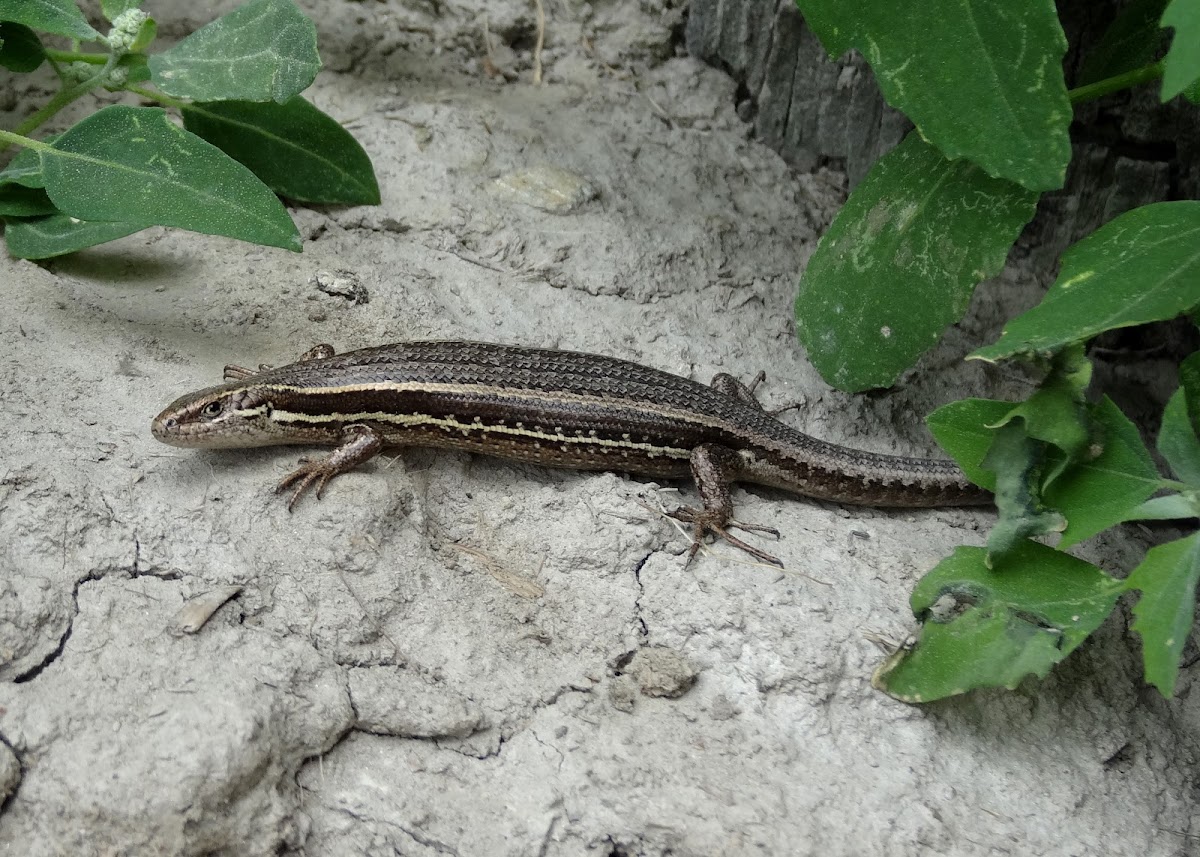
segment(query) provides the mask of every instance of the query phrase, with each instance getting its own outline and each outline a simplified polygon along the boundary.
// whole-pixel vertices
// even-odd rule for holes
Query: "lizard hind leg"
[[[752,380],[748,386],[728,373],[718,373],[712,379],[710,386],[722,393],[764,412],[772,416],[776,416],[787,411],[804,407],[804,402],[797,402],[773,409],[766,409],[754,393],[766,377],[765,371],[760,371]]]
[[[778,531],[769,527],[739,522],[734,519],[730,485],[737,477],[741,464],[740,458],[734,450],[715,444],[703,444],[693,450],[690,462],[693,476],[704,508],[681,507],[668,514],[675,519],[694,525],[693,540],[688,556],[689,563],[694,559],[706,536],[710,534],[723,540],[763,562],[782,567],[779,559],[745,542],[728,532],[730,528],[779,536]]]
[[[710,382],[710,386],[720,392],[744,403],[762,410],[762,406],[755,395],[755,390],[765,379],[766,375],[765,371],[760,371],[752,380],[748,386],[730,374],[722,372],[715,375]]]

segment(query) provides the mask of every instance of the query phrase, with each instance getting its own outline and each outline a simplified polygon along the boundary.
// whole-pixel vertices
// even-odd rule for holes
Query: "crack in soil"
[[[639,594],[634,603],[635,609],[635,618],[640,627],[640,633],[644,641],[649,639],[649,635],[648,626],[642,614],[642,599],[645,594],[645,590],[641,577],[641,572],[644,566],[653,554],[648,552],[638,561],[634,569],[634,575]]]
[[[71,598],[72,607],[70,616],[56,646],[39,662],[15,677],[12,683],[19,684],[34,680],[39,676],[62,655],[73,632],[74,622],[79,613],[79,593],[82,586],[87,583],[103,581],[111,574],[124,572],[130,580],[149,576],[162,581],[177,581],[182,579],[182,575],[176,571],[156,571],[141,568],[140,542],[135,533],[133,560],[129,569],[112,568],[103,570],[93,569],[86,575],[76,581],[72,589]]]
[[[18,778],[11,791],[0,803],[0,817],[4,814],[12,804],[28,771],[27,765],[22,755],[16,748],[8,737],[0,732],[0,743],[7,747],[17,761],[19,772]],[[0,708],[0,714],[4,710]]]

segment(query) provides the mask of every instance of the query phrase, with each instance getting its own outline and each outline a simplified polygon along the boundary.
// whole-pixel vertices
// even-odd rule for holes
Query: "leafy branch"
[[[875,675],[876,686],[902,699],[923,701],[984,686],[1012,687],[1028,674],[1045,675],[1108,616],[1122,592],[1139,592],[1134,630],[1142,637],[1146,678],[1165,695],[1173,694],[1183,644],[1191,630],[1200,564],[1200,533],[1154,548],[1123,581],[1062,551],[1127,520],[1200,518],[1200,357],[1193,356],[1181,367],[1181,388],[1166,409],[1157,448],[1178,478],[1161,478],[1136,429],[1110,400],[1088,401],[1091,369],[1084,345],[1101,332],[1193,313],[1200,301],[1200,201],[1152,204],[1123,214],[1072,247],[1063,257],[1060,275],[1039,306],[1008,324],[999,342],[974,352],[974,360],[1023,360],[1043,377],[1035,393],[1024,403],[967,400],[946,406],[929,417],[930,428],[972,480],[994,491],[1000,516],[985,548],[961,548],[928,574],[911,597],[914,614],[924,623],[920,641],[889,659]],[[1082,65],[1078,88],[1068,91],[1061,64],[1068,45],[1052,1],[1000,5],[983,0],[929,0],[923,14],[883,1],[798,0],[807,21],[832,56],[856,47],[872,66],[887,101],[907,114],[918,129],[879,161],[852,194],[809,261],[796,302],[797,331],[814,365],[834,386],[853,391],[890,385],[962,315],[977,283],[999,272],[1009,249],[1033,214],[1041,192],[1062,187],[1071,155],[1068,133],[1074,105],[1161,79],[1160,98],[1200,102],[1200,0],[1135,0],[1126,6]],[[1057,550],[1031,539],[1058,538]]]
[[[37,4],[0,0],[0,67],[27,74],[48,63],[60,80],[59,92],[11,131],[0,130],[0,151],[14,144],[23,148],[0,173],[0,209],[8,251],[16,257],[43,258],[71,252],[160,224],[299,251],[299,234],[278,197],[309,203],[378,204],[379,190],[368,156],[348,132],[301,96],[320,68],[315,28],[291,0],[254,0],[205,26],[163,53],[146,53],[157,33],[156,21],[127,0],[106,0],[100,6],[112,25],[106,36],[93,29],[71,0],[42,0]],[[30,136],[65,107],[99,88],[133,93],[179,112],[182,128],[162,108],[113,105],[102,108],[58,135],[40,140]],[[70,49],[46,47],[44,39],[69,39]],[[98,51],[81,50],[81,42],[98,46]]]

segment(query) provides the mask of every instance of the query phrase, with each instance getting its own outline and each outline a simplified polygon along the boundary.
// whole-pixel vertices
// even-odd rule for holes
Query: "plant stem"
[[[0,130],[0,141],[8,145],[13,145],[40,150],[53,148],[51,145],[11,132]]]
[[[1090,101],[1111,93],[1125,89],[1160,78],[1163,73],[1163,62],[1159,61],[1134,70],[1073,89],[1067,93],[1071,104],[1076,105]]]
[[[91,52],[67,51],[45,48],[44,52],[47,57],[60,62],[74,62],[78,61],[98,65],[104,65],[108,60],[108,54]]]
[[[34,130],[58,112],[77,99],[101,84],[106,76],[107,72],[95,76],[75,86],[62,89],[45,105],[17,126],[15,133],[26,135]]]
[[[156,102],[165,106],[180,109],[190,103],[172,97],[157,91],[138,86],[127,86],[126,90],[148,100]]]
[[[68,105],[88,92],[104,83],[112,66],[116,64],[116,58],[110,55],[103,68],[94,75],[75,85],[62,89],[40,109],[28,117],[14,129],[13,134],[18,135],[23,139],[31,132]],[[6,145],[0,148],[0,154],[8,147]]]

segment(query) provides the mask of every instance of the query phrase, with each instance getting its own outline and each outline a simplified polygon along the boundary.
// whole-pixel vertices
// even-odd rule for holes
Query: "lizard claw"
[[[329,469],[323,461],[312,462],[303,461],[302,466],[287,476],[278,483],[275,494],[281,493],[290,486],[298,484],[287,505],[289,513],[298,501],[312,486],[316,484],[315,495],[319,501],[325,487],[332,477],[337,475],[339,471]]]
[[[685,566],[689,566],[703,544],[706,536],[710,534],[747,553],[762,562],[781,568],[783,564],[778,558],[755,547],[728,532],[728,528],[737,528],[745,531],[767,533],[779,538],[779,532],[773,528],[760,525],[748,524],[730,520],[711,510],[699,509],[683,506],[666,514],[682,522],[694,524],[693,539]]]

